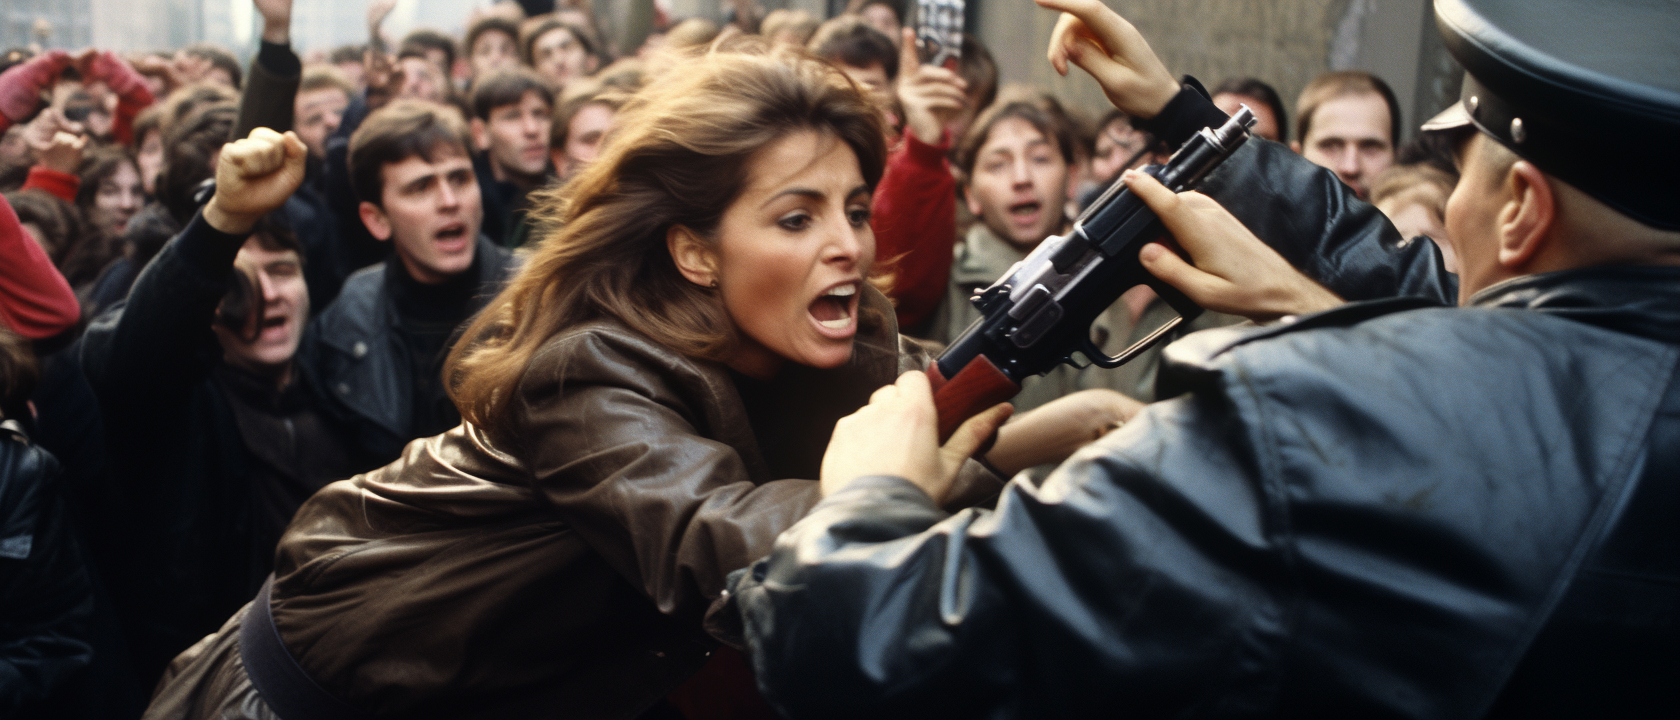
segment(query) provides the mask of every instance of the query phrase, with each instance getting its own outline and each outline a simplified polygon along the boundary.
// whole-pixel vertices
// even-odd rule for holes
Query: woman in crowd
[[[327,487],[302,507],[278,547],[275,576],[253,604],[175,661],[148,718],[387,717],[635,717],[696,671],[719,645],[702,627],[730,572],[767,553],[776,535],[819,501],[819,487],[815,480],[833,424],[905,370],[924,368],[928,358],[901,345],[887,300],[871,285],[870,195],[886,157],[879,114],[841,74],[814,59],[714,53],[657,82],[627,104],[602,155],[568,185],[542,200],[550,230],[522,272],[467,331],[444,372],[465,423],[449,433],[413,443],[393,465]],[[1128,410],[1115,396],[1079,396],[1058,411],[1040,411],[1004,429],[988,459],[1005,472],[1041,462],[1046,436],[1083,438]],[[1000,405],[969,422],[949,444],[947,463],[962,463],[1007,411]],[[998,478],[969,461],[951,506],[980,501],[1001,488]],[[220,176],[206,221],[234,181]]]
[[[129,221],[147,201],[139,168],[133,157],[119,147],[107,146],[90,151],[82,162],[79,175],[81,180],[76,196],[76,201],[91,229],[104,238],[115,239],[122,236]]]

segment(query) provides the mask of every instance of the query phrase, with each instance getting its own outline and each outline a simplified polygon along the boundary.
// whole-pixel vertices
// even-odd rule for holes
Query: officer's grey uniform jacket
[[[1167,348],[1160,402],[1068,462],[1040,487],[1016,480],[994,510],[943,514],[917,489],[897,477],[863,477],[826,500],[732,585],[761,682],[779,709],[794,717],[1464,717],[1576,713],[1626,718],[1674,701],[1676,611],[1676,480],[1680,478],[1680,268],[1589,269],[1521,278],[1482,291],[1468,309],[1438,307],[1456,293],[1428,242],[1401,246],[1391,227],[1334,179],[1272,143],[1250,142],[1207,187],[1258,235],[1345,298],[1418,295],[1428,299],[1369,301],[1269,328],[1232,328],[1197,334]]]

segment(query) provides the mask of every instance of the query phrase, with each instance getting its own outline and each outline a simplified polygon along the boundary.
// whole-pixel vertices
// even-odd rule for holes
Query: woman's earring
[[[709,283],[709,288],[716,289],[719,285],[717,278],[714,276]]]

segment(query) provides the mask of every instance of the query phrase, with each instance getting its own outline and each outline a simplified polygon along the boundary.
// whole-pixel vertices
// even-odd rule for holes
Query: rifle
[[[939,439],[943,443],[964,420],[1017,394],[1024,378],[1046,373],[1063,363],[1085,368],[1073,355],[1077,351],[1091,363],[1108,369],[1120,366],[1165,338],[1175,327],[1198,316],[1203,310],[1179,291],[1154,277],[1142,266],[1138,253],[1144,245],[1165,235],[1163,224],[1144,202],[1117,180],[1076,219],[1068,235],[1049,237],[990,286],[976,292],[972,299],[982,315],[951,343],[929,367],[939,419]],[[1204,128],[1191,138],[1163,165],[1151,165],[1142,169],[1175,193],[1191,189],[1246,141],[1255,117],[1246,106],[1219,128]],[[1128,290],[1140,284],[1149,286],[1179,314],[1121,353],[1110,358],[1091,340],[1089,328],[1098,316]]]

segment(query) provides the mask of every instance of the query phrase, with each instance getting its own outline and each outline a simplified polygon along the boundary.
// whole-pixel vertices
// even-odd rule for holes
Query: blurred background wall
[[[1275,85],[1290,107],[1302,86],[1321,71],[1354,68],[1371,70],[1392,84],[1403,105],[1404,126],[1410,129],[1456,98],[1460,71],[1443,50],[1426,0],[1105,0],[1138,26],[1173,72],[1193,74],[1209,87],[1228,77],[1252,75]],[[255,50],[259,21],[248,0],[4,0],[0,14],[0,47],[30,46],[75,48],[90,45],[121,50],[173,48],[201,41],[220,43],[246,58]],[[1028,83],[1053,91],[1073,108],[1094,115],[1107,106],[1095,84],[1082,74],[1058,77],[1044,60],[1044,50],[1056,16],[1024,0],[968,0],[969,31],[982,39],[996,55],[1004,82]],[[295,0],[293,23],[294,46],[305,52],[366,41],[366,4],[357,0]],[[429,27],[460,34],[470,12],[491,0],[401,0],[384,26],[393,41],[415,27]],[[595,0],[595,13],[619,43],[631,46],[648,32],[636,23],[654,14],[647,8],[656,0]],[[661,0],[669,17],[721,17],[730,0]],[[759,0],[765,8],[799,8],[824,17],[845,6],[845,0]]]

